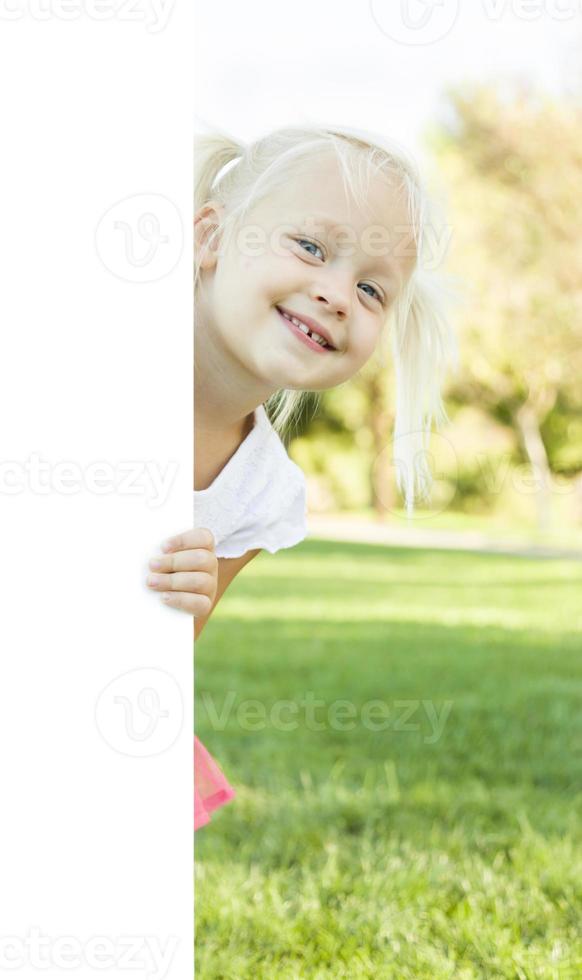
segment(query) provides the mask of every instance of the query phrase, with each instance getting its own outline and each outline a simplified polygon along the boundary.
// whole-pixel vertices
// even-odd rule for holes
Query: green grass
[[[237,796],[195,835],[198,978],[392,978],[396,980],[494,978],[573,978],[582,976],[581,906],[582,780],[582,565],[574,562],[309,541],[292,550],[257,557],[230,587],[196,646],[196,730],[236,788]],[[373,731],[361,708],[374,698],[383,701],[385,730]],[[272,710],[285,698],[300,708],[282,715],[296,730],[283,730]],[[299,703],[309,695],[324,702],[311,716]],[[352,715],[334,715],[334,701],[349,701]]]

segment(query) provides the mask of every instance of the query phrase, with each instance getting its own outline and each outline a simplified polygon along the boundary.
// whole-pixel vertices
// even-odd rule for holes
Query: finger
[[[146,581],[149,588],[162,592],[166,591],[170,592],[199,593],[203,595],[212,595],[216,588],[216,582],[215,577],[205,572],[182,572],[184,573],[161,574],[149,574]]]
[[[161,597],[165,604],[174,608],[179,609],[195,617],[204,617],[208,616],[212,608],[212,601],[208,596],[202,595],[193,595],[189,593],[175,592],[165,592]]]
[[[211,574],[216,572],[217,564],[217,559],[213,551],[202,549],[188,550],[167,555],[157,556],[149,561],[149,567],[153,572],[168,573],[187,571],[204,571]]]
[[[196,527],[168,539],[162,543],[161,550],[165,553],[181,551],[194,548],[202,548],[210,550],[214,550],[215,546],[215,541],[214,536],[208,528],[200,528]]]

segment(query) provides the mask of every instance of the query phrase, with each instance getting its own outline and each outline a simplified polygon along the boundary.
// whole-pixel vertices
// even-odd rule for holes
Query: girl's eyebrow
[[[401,276],[397,264],[389,254],[385,256],[379,255],[373,255],[369,257],[375,261],[374,265],[377,269],[389,278],[395,278],[400,282]],[[340,221],[333,217],[325,213],[311,212],[306,216],[302,216],[298,224],[308,226],[310,222],[314,221],[326,227],[350,227],[349,223]],[[387,260],[384,263],[383,259]]]
[[[309,214],[301,216],[300,223],[306,224],[314,220],[328,227],[340,226],[344,223],[324,213],[310,212]]]

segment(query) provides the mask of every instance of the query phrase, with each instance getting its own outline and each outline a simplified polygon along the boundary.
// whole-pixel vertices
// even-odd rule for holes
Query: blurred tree
[[[548,524],[551,489],[550,458],[541,432],[559,397],[574,409],[582,406],[582,110],[576,105],[559,104],[525,89],[508,93],[479,87],[471,91],[450,91],[450,119],[430,140],[449,190],[453,232],[450,260],[454,272],[468,284],[468,302],[459,319],[463,369],[449,394],[458,400],[482,405],[499,418],[507,417],[516,428],[536,479],[539,524]]]
[[[361,450],[366,453],[371,505],[378,519],[382,521],[397,504],[397,494],[393,469],[391,441],[394,417],[390,396],[390,371],[381,351],[370,359],[351,381],[351,398],[340,398],[334,399],[330,391],[327,395],[327,402],[331,410],[343,418],[344,425],[352,430]],[[355,404],[359,410],[354,411]]]

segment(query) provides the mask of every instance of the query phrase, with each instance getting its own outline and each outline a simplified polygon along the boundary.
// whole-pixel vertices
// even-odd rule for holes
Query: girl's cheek
[[[375,344],[369,344],[364,348],[360,348],[357,353],[357,360],[359,365],[358,369],[363,367],[370,361],[373,356],[375,349]]]
[[[363,363],[367,362],[374,352],[379,337],[374,333],[369,332],[364,334],[356,332],[352,339],[352,348],[359,360]]]

